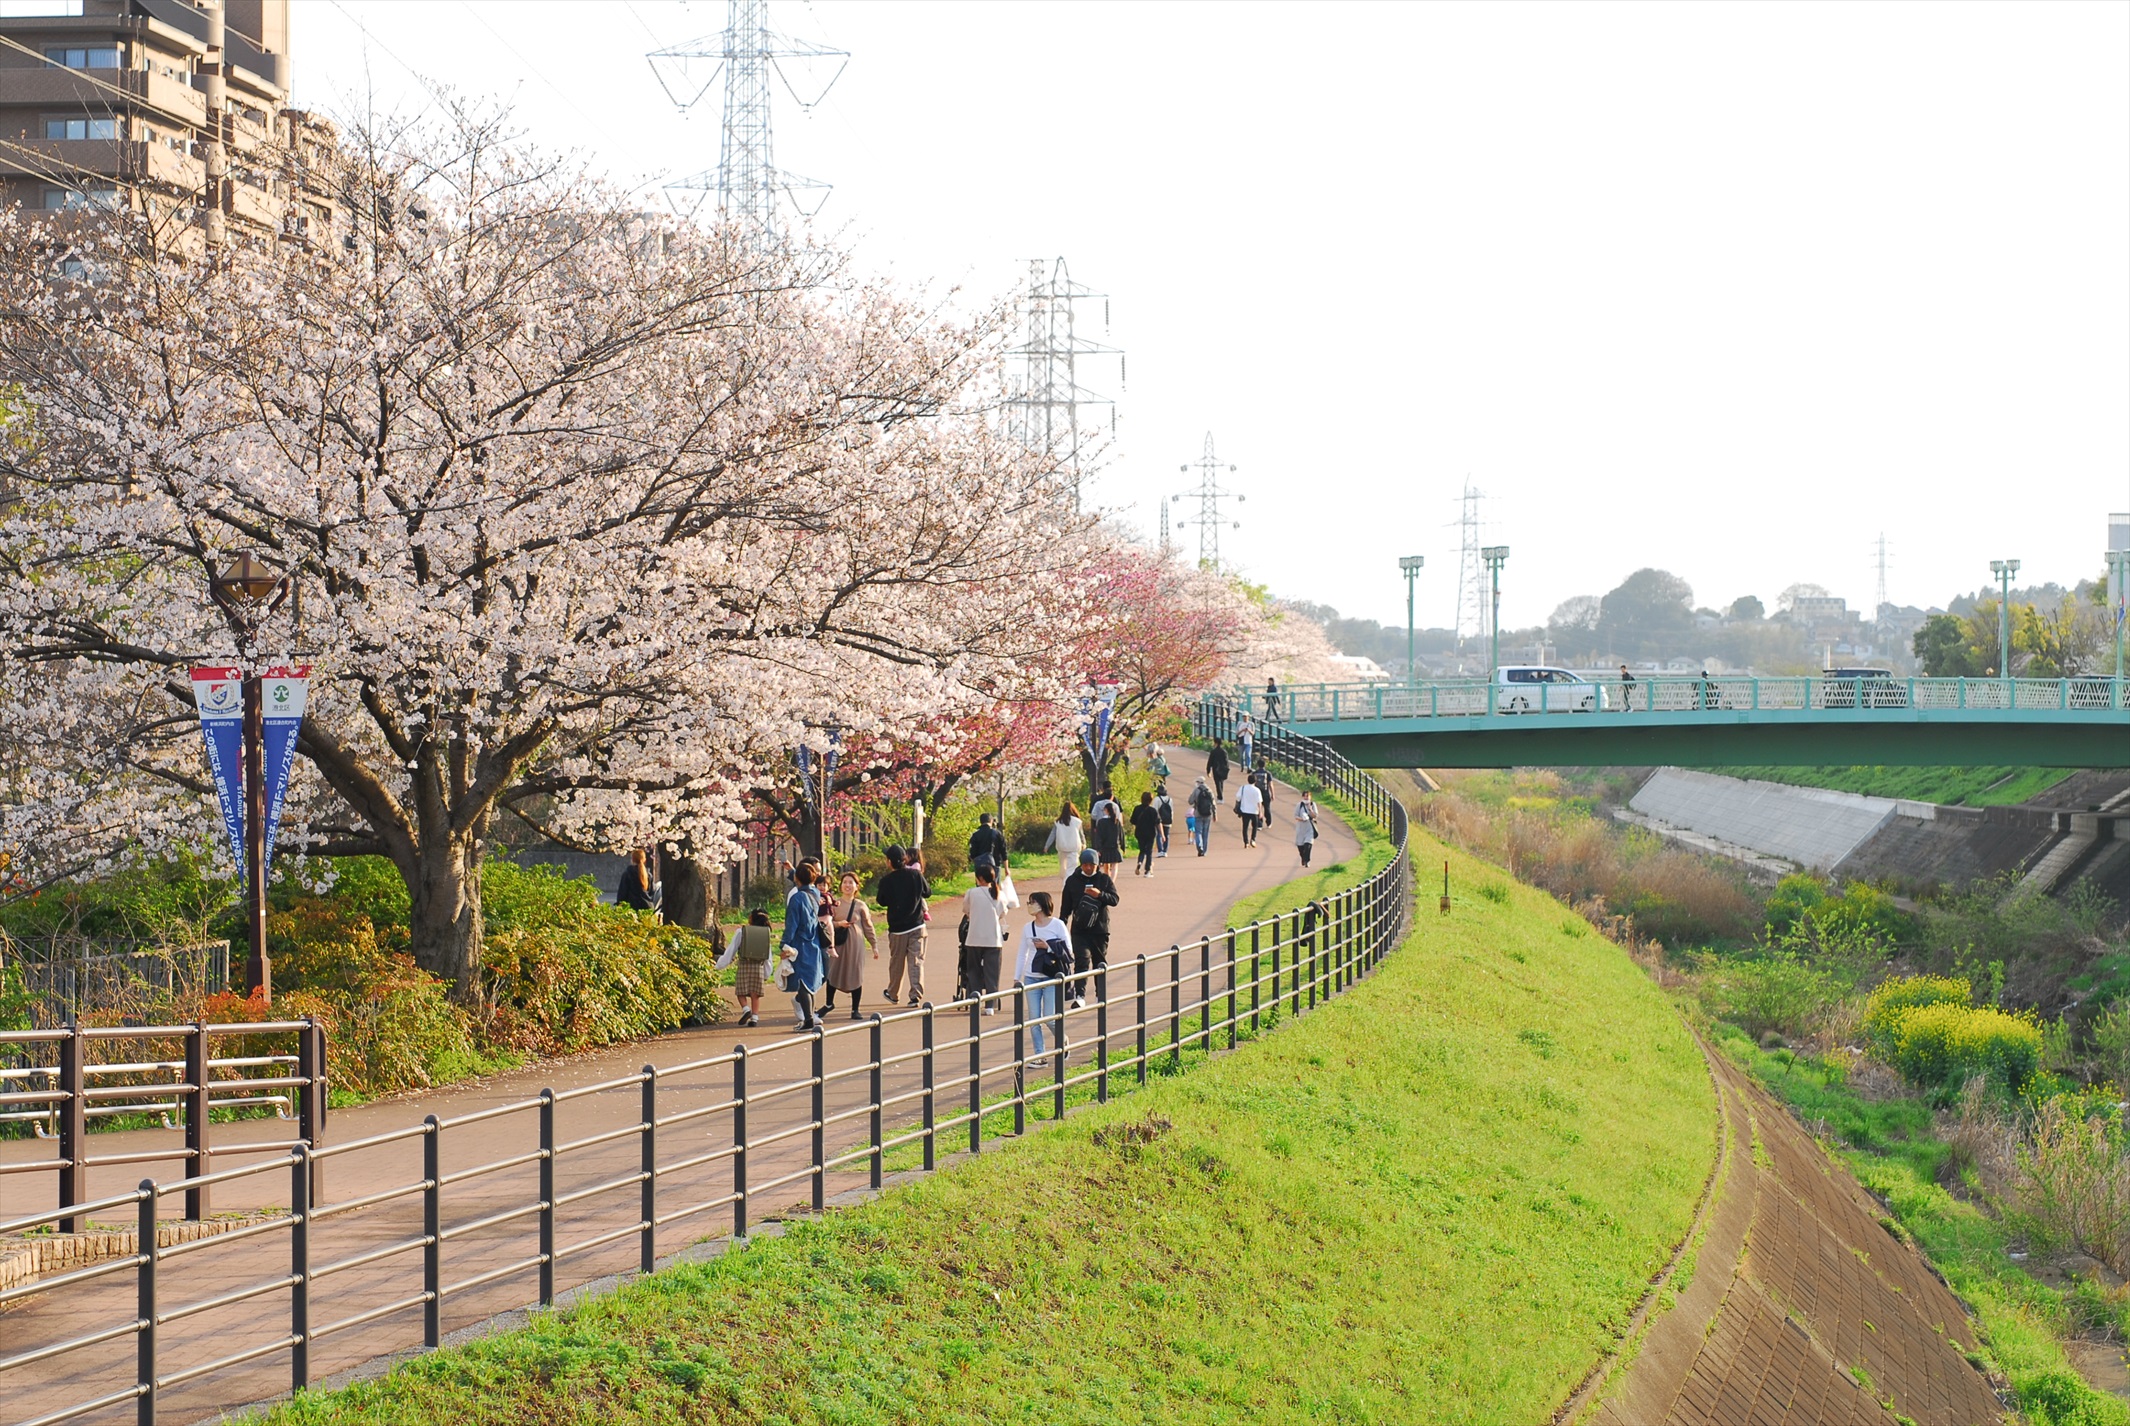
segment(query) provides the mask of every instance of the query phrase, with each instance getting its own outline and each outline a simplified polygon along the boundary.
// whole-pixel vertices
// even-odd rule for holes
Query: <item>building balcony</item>
[[[139,106],[193,129],[205,123],[205,96],[188,85],[158,72],[139,70],[78,70],[28,64],[0,68],[0,107],[81,110],[102,113],[123,102],[112,91],[119,90]]]

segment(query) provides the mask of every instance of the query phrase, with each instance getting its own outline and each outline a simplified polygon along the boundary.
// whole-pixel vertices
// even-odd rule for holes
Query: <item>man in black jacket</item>
[[[1092,848],[1082,850],[1078,870],[1066,878],[1061,894],[1061,908],[1068,918],[1075,959],[1075,973],[1070,1006],[1077,1009],[1084,1006],[1088,974],[1093,970],[1096,999],[1106,999],[1106,966],[1110,932],[1109,909],[1121,901],[1112,877],[1097,868],[1096,854]]]
[[[1213,784],[1213,793],[1216,804],[1224,797],[1224,785],[1230,770],[1230,764],[1222,743],[1217,738],[1207,756],[1207,773]]]
[[[909,978],[909,1006],[917,1006],[923,999],[922,971],[925,945],[925,916],[931,891],[922,871],[906,865],[906,854],[900,846],[888,846],[884,852],[892,870],[881,878],[877,897],[885,913],[890,955],[887,989],[888,1005],[895,1004],[906,966]]]
[[[978,826],[969,841],[968,850],[971,868],[988,861],[994,868],[1002,871],[1008,866],[1008,845],[1002,832],[992,825],[992,814],[981,813]]]

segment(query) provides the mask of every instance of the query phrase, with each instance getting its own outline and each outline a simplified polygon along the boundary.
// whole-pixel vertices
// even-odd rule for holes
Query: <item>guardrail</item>
[[[1024,1134],[1031,1115],[1061,1119],[1076,1100],[1102,1102],[1198,1049],[1229,1048],[1286,1015],[1308,1013],[1362,979],[1403,937],[1410,918],[1406,809],[1376,782],[1319,743],[1278,731],[1259,742],[1259,758],[1321,780],[1390,832],[1397,850],[1390,866],[1314,905],[1110,966],[1090,1008],[1031,1017],[1029,987],[883,1016],[510,1102],[332,1146],[298,1143],[271,1162],[139,1187],[66,1212],[123,1215],[138,1224],[134,1253],[0,1294],[0,1309],[70,1295],[66,1339],[36,1343],[36,1308],[9,1317],[11,1354],[0,1358],[0,1400],[35,1412],[17,1426],[40,1426],[125,1410],[152,1426],[165,1402],[194,1416],[311,1384],[328,1342],[354,1361],[441,1343],[450,1305],[481,1316],[529,1301],[551,1305],[568,1282],[597,1275],[602,1252],[646,1273],[657,1264],[661,1237],[723,1225],[743,1239],[764,1212],[801,1197],[813,1213],[825,1209],[833,1173],[881,1187],[891,1154],[904,1153],[930,1172],[941,1150],[982,1153],[987,1129]],[[165,1200],[268,1175],[285,1175],[291,1211],[201,1241],[159,1246],[155,1227]],[[337,1157],[417,1151],[420,1169],[330,1205],[317,1192],[323,1166]],[[174,1301],[179,1259],[248,1242],[252,1259],[269,1235],[282,1239],[272,1267],[212,1273],[213,1290]],[[480,1163],[448,1164],[461,1135],[508,1124],[518,1150]],[[563,1112],[607,1097],[632,1107],[589,1133],[564,1132]],[[0,1233],[19,1233],[59,1221],[58,1212],[0,1221]],[[803,1057],[800,1071],[765,1081],[755,1066]],[[336,1224],[366,1224],[339,1252],[325,1241]],[[1232,710],[1210,703],[1202,732],[1232,725]],[[231,1310],[279,1297],[286,1310],[232,1317]],[[267,1383],[254,1364],[286,1356],[288,1372]]]
[[[55,1142],[55,1158],[0,1164],[0,1181],[19,1175],[56,1173],[59,1207],[50,1219],[63,1233],[80,1231],[88,1212],[88,1173],[93,1168],[177,1160],[186,1163],[195,1182],[185,1189],[185,1218],[198,1221],[212,1213],[209,1177],[215,1157],[287,1152],[290,1140],[215,1146],[211,1139],[214,1112],[266,1108],[295,1125],[295,1141],[316,1147],[322,1140],[326,1109],[327,1048],[324,1028],[309,1018],[298,1021],[129,1027],[86,1027],[0,1032],[0,1124],[27,1126],[38,1140]],[[120,1153],[91,1153],[90,1121],[153,1115],[165,1129],[183,1129],[182,1147]],[[216,1056],[212,1052],[215,1039],[291,1040],[289,1052]],[[111,1050],[144,1045],[127,1058],[108,1059]]]
[[[1302,684],[1280,690],[1272,704],[1262,692],[1221,697],[1221,704],[1252,711],[1254,729],[1276,724],[1557,713],[1628,713],[1844,712],[1887,710],[2000,712],[2007,714],[2109,714],[2130,709],[2125,680],[2102,676],[2044,679],[1756,677],[1736,674],[1532,683],[1465,680],[1419,683]]]

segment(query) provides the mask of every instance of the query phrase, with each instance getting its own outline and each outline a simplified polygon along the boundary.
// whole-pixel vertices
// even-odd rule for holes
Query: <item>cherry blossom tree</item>
[[[461,118],[355,136],[332,178],[352,222],[337,248],[231,251],[208,263],[177,256],[120,215],[100,230],[61,230],[18,208],[0,216],[0,385],[19,389],[29,438],[0,450],[0,476],[16,496],[0,515],[0,711],[14,784],[0,826],[15,847],[112,856],[208,838],[212,820],[184,668],[195,662],[296,657],[316,670],[285,836],[320,853],[386,855],[408,883],[416,960],[480,999],[480,860],[496,817],[513,814],[575,841],[616,846],[675,836],[710,861],[730,852],[759,770],[826,726],[909,735],[942,706],[971,706],[1058,640],[1055,612],[1040,590],[1075,588],[1085,535],[1048,471],[994,434],[971,398],[995,368],[993,328],[951,322],[821,256],[759,255],[631,206],[588,176],[504,142],[494,124]],[[248,647],[206,598],[207,580],[243,549],[291,573],[297,594]]]

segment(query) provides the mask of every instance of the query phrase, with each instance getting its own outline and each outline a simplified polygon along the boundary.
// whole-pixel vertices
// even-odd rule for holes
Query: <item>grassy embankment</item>
[[[1828,766],[1824,767],[1743,767],[1710,769],[1725,775],[1801,786],[1819,787],[1863,795],[1974,807],[2010,805],[2028,800],[2071,775],[2069,769],[2002,766],[1965,767]]]
[[[853,1422],[1036,1420],[1522,1422],[1543,1419],[1608,1348],[1690,1220],[1713,1153],[1714,1106],[1706,1071],[1681,1020],[1629,959],[1552,900],[1420,835],[1422,860],[1450,859],[1458,885],[1491,888],[1440,917],[1429,907],[1410,942],[1348,996],[1266,1037],[1032,1134],[1027,1141],[703,1264],[670,1270],[516,1332],[414,1360],[383,1380],[277,1408],[275,1423]]]

